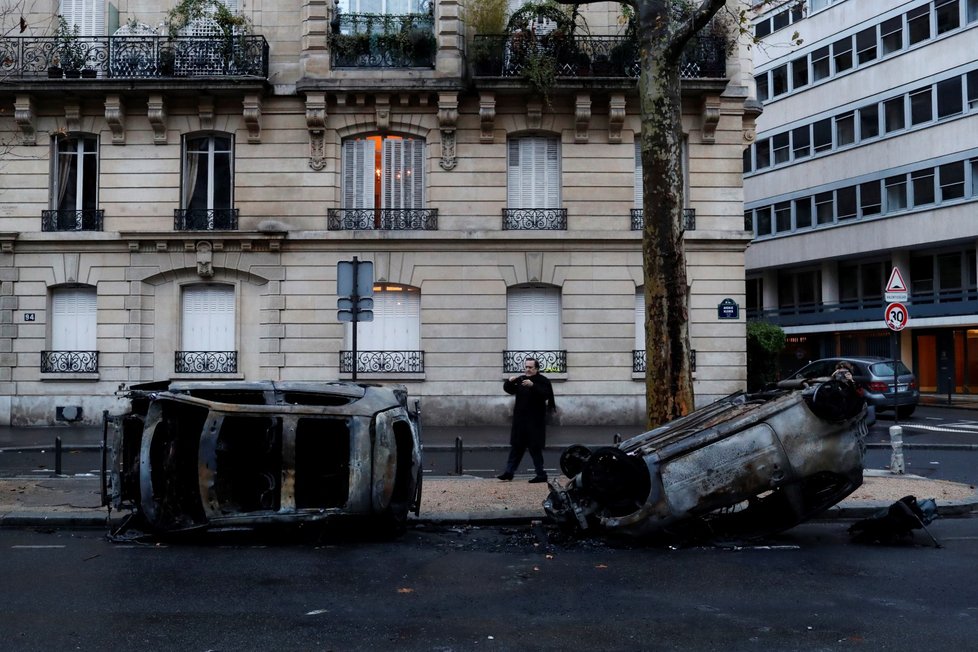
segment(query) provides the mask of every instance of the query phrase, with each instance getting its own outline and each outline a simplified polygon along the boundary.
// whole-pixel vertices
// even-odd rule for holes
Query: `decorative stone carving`
[[[458,117],[458,97],[456,92],[439,93],[439,104],[438,117],[441,134],[442,155],[439,163],[441,168],[447,171],[454,169],[457,165],[456,150],[456,128]]]
[[[107,95],[105,102],[105,119],[112,133],[112,144],[119,145],[125,144],[125,108],[120,95]]]
[[[542,113],[543,103],[537,96],[527,100],[527,125],[529,129],[537,130],[541,128],[542,122]]]
[[[214,127],[214,100],[212,96],[203,95],[199,97],[198,108],[198,113],[201,130],[212,130]]]
[[[495,102],[495,94],[490,92],[480,93],[480,111],[479,111],[481,126],[480,142],[487,143],[493,142],[494,138]]]
[[[576,110],[575,114],[576,120],[576,125],[575,142],[582,143],[586,143],[589,138],[589,129],[591,118],[591,99],[589,93],[579,93],[576,97]]]
[[[33,98],[28,95],[18,95],[15,100],[14,107],[14,118],[17,125],[21,132],[21,143],[24,145],[35,145],[35,114]]]
[[[262,100],[261,95],[255,94],[250,94],[245,96],[243,103],[243,118],[248,130],[248,142],[252,144],[260,144],[261,130]]]
[[[325,150],[325,132],[327,119],[326,98],[325,93],[308,93],[306,97],[306,119],[310,142],[310,155],[309,164],[310,168],[316,171],[321,171],[326,167]]]
[[[715,143],[716,130],[720,119],[720,98],[715,96],[709,96],[704,99],[701,135],[703,143]]]
[[[69,133],[75,133],[81,131],[80,114],[80,104],[76,101],[70,101],[65,103],[64,107],[65,113],[66,128]]]
[[[212,256],[212,247],[210,242],[205,241],[197,242],[196,249],[197,272],[200,277],[205,278],[210,278],[214,276]]]
[[[385,93],[378,93],[375,98],[375,114],[376,126],[378,130],[383,131],[389,130],[390,126],[390,95]]]
[[[165,145],[167,142],[167,114],[164,99],[162,94],[150,94],[148,102],[147,115],[153,130],[153,142],[157,145]]]
[[[609,128],[608,137],[609,143],[621,143],[621,135],[626,113],[626,103],[624,94],[617,93],[610,95],[609,104],[609,116],[608,120]]]

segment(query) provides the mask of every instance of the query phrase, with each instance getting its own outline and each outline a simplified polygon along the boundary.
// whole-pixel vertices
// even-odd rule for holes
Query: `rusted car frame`
[[[172,532],[223,527],[316,522],[357,515],[395,531],[402,528],[409,512],[420,510],[422,447],[418,409],[409,409],[405,387],[349,383],[267,382],[166,382],[133,386],[127,393],[133,408],[128,414],[106,417],[103,503],[138,515],[153,532]]]
[[[760,536],[790,528],[837,503],[862,484],[866,408],[853,387],[833,380],[801,391],[776,390],[763,394],[736,394],[615,446],[591,451],[582,446],[571,446],[561,455],[561,469],[570,480],[563,486],[554,481],[544,507],[552,519],[572,530],[622,534],[635,537],[674,535],[682,537]]]

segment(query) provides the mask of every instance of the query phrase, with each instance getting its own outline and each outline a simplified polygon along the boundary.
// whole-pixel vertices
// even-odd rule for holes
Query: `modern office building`
[[[754,21],[761,44],[755,50],[757,97],[764,103],[755,143],[745,152],[745,218],[755,237],[747,252],[747,301],[750,316],[782,325],[790,343],[781,364],[786,374],[813,359],[834,354],[889,354],[894,343],[904,361],[915,369],[922,391],[954,394],[978,392],[978,290],[976,264],[978,230],[978,0],[837,0],[803,3],[788,2],[765,12]],[[892,331],[884,321],[887,288],[895,267],[907,286],[909,318]]]
[[[507,423],[512,405],[500,383],[533,354],[556,384],[562,424],[643,423],[645,398],[640,189],[635,49],[615,3],[587,6],[588,31],[530,10],[530,21],[495,34],[478,34],[458,0],[383,2],[304,0],[226,2],[225,11],[203,2],[42,1],[2,42],[0,220],[0,424],[93,423],[118,406],[117,391],[133,384],[166,379],[319,380],[401,381],[422,404],[426,423],[443,424]],[[744,387],[744,314],[717,306],[744,303],[744,250],[750,237],[743,226],[741,157],[755,114],[745,108],[753,78],[747,48],[704,36],[687,53],[683,75],[689,297],[698,404]],[[373,321],[358,323],[355,352],[352,325],[337,318],[337,264],[355,259],[372,265]]]

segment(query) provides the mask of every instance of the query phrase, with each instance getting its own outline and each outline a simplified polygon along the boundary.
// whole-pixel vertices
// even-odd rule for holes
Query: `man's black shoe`
[[[513,474],[506,472],[503,473],[497,476],[498,481],[499,480],[506,481],[510,481],[514,478]]]
[[[547,477],[545,476],[538,475],[528,480],[528,483],[542,483],[547,482]]]

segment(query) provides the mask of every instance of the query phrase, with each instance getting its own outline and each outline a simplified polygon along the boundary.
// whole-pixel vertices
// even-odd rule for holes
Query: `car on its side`
[[[852,365],[854,382],[867,404],[879,412],[895,410],[899,418],[906,418],[912,415],[919,402],[919,390],[916,377],[902,361],[882,357],[868,356],[840,356],[820,359],[810,363],[779,383],[782,386],[792,386],[803,381],[830,377],[840,362],[846,362]]]

